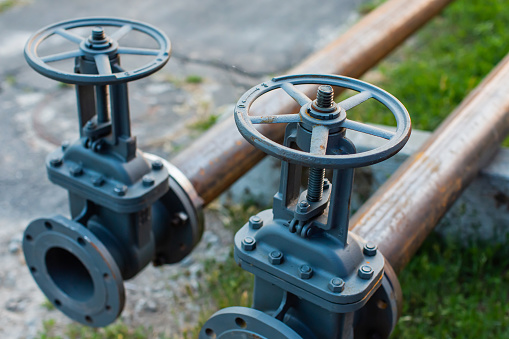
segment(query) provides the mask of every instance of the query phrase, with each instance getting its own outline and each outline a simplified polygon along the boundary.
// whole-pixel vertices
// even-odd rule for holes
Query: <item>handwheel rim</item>
[[[407,143],[411,130],[411,126],[409,114],[401,102],[389,93],[371,84],[348,77],[333,75],[311,75],[297,75],[278,77],[254,87],[247,91],[239,100],[235,108],[234,117],[240,133],[249,142],[266,153],[285,161],[305,166],[336,169],[368,166],[383,161],[398,152]],[[286,82],[295,85],[306,84],[329,85],[349,89],[360,92],[367,91],[372,92],[372,97],[388,108],[396,119],[397,127],[393,137],[382,145],[372,150],[354,154],[340,155],[319,155],[289,148],[281,145],[269,139],[260,133],[254,126],[248,113],[251,106],[255,100],[264,94],[282,87]]]
[[[122,83],[139,79],[149,75],[161,69],[169,60],[171,53],[171,43],[168,37],[163,32],[151,25],[138,21],[118,18],[98,17],[90,17],[61,22],[44,27],[32,35],[27,42],[24,50],[24,54],[28,64],[38,72],[43,75],[58,81],[72,84],[85,85],[102,85]],[[139,54],[142,55],[153,55],[153,60],[133,70],[118,72],[107,75],[95,74],[82,74],[67,72],[63,71],[51,66],[42,60],[43,56],[38,55],[37,50],[40,44],[45,40],[56,34],[61,34],[61,30],[65,31],[71,29],[91,26],[123,27],[130,26],[130,31],[137,31],[146,34],[158,44],[158,48],[149,50],[151,54]],[[119,52],[119,54],[133,54],[134,49],[142,50],[138,48],[121,47],[131,53],[123,53]],[[77,47],[76,52],[82,51],[80,47],[81,41],[76,41]],[[71,55],[73,51],[69,51],[70,58],[84,55],[83,54]],[[69,33],[69,39],[75,39]],[[80,37],[84,40],[87,38]]]

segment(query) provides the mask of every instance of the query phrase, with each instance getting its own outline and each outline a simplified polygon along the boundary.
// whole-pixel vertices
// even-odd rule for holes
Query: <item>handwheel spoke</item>
[[[302,106],[312,101],[311,100],[311,99],[307,97],[304,93],[300,91],[294,86],[290,83],[283,83],[281,86],[282,89]]]
[[[324,155],[326,154],[329,132],[329,128],[325,126],[321,125],[314,125],[311,138],[310,149],[310,154]]]
[[[54,32],[72,42],[79,44],[84,40],[84,38],[77,35],[61,28],[58,29]]]
[[[298,114],[283,114],[282,115],[278,115],[256,116],[249,116],[249,118],[252,124],[266,124],[283,123],[287,123],[300,122],[302,117]]]
[[[368,134],[389,140],[397,133],[369,125],[350,120],[346,119],[341,126],[349,129]]]
[[[119,54],[123,54],[144,55],[149,55],[154,56],[159,54],[161,50],[155,49],[140,48],[128,47],[119,47],[117,51]]]
[[[108,75],[112,74],[112,71],[110,61],[108,55],[104,54],[98,54],[94,56],[94,57],[97,68],[100,75]]]
[[[118,41],[120,39],[128,33],[133,29],[132,25],[128,24],[124,25],[116,31],[109,36],[114,40]]]
[[[81,56],[83,55],[82,51],[78,50],[74,50],[72,51],[64,52],[56,54],[46,56],[39,58],[44,62],[53,62],[71,58]]]
[[[355,95],[340,102],[340,103],[337,104],[346,111],[358,105],[371,98],[373,94],[369,91],[364,91]]]

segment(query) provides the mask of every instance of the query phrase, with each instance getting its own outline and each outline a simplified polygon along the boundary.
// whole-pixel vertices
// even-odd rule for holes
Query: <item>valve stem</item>
[[[323,192],[323,185],[325,174],[325,169],[317,168],[310,168],[309,172],[308,185],[308,189],[306,199],[311,202],[316,202],[321,200]],[[318,89],[317,94],[316,105],[320,108],[327,108],[331,107],[334,103],[334,92],[332,87],[328,85],[321,85]]]

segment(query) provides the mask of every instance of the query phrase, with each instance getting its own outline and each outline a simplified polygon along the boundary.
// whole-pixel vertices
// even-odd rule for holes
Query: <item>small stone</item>
[[[147,300],[145,303],[144,308],[143,308],[145,311],[152,312],[154,313],[158,311],[158,307],[156,302],[153,300]]]

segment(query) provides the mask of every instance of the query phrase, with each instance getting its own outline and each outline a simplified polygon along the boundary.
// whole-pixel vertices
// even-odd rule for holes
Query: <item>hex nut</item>
[[[282,263],[284,259],[284,256],[282,252],[275,250],[271,252],[270,252],[268,256],[268,259],[270,263],[274,265],[278,265]]]
[[[123,196],[127,193],[128,189],[129,188],[125,185],[116,185],[114,188],[114,192],[119,196]]]
[[[329,290],[335,293],[340,293],[344,290],[345,284],[345,283],[342,279],[338,277],[335,277],[331,279],[328,285]]]
[[[324,179],[323,186],[324,189],[328,189],[330,187],[330,183],[328,179]]]
[[[158,159],[153,162],[152,163],[152,169],[156,171],[158,171],[162,169],[163,169],[164,165],[161,160]]]
[[[375,256],[377,253],[377,247],[375,244],[371,243],[367,243],[364,245],[363,252],[364,254],[368,256]]]
[[[72,176],[77,177],[82,175],[83,173],[83,168],[82,166],[78,164],[74,164],[69,167],[69,172]]]
[[[94,186],[99,187],[103,185],[105,181],[104,177],[101,175],[94,175],[91,177],[91,181]]]
[[[371,279],[374,273],[374,272],[371,266],[367,265],[363,265],[359,268],[358,272],[358,276],[362,279],[368,280]]]
[[[154,185],[155,181],[155,180],[152,176],[148,175],[144,175],[142,179],[143,186],[148,187]]]
[[[53,167],[58,167],[62,165],[63,161],[61,157],[54,157],[49,160],[50,165]]]
[[[256,247],[256,241],[254,238],[250,237],[245,237],[242,241],[242,248],[246,251],[251,251],[255,249]]]
[[[299,268],[299,275],[301,279],[309,279],[312,277],[313,273],[313,272],[312,268],[308,265],[301,265]]]
[[[301,213],[304,213],[308,211],[310,206],[310,205],[307,201],[303,200],[304,201],[300,201],[297,205],[297,211]]]
[[[263,221],[259,216],[255,215],[256,216],[251,216],[249,220],[249,226],[253,229],[258,229],[262,227],[263,225]]]

